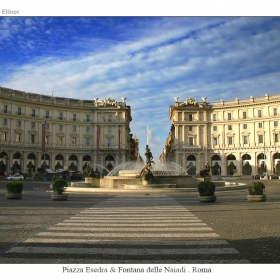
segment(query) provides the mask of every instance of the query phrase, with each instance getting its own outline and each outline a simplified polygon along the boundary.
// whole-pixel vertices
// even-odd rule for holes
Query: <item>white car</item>
[[[8,176],[7,179],[8,180],[24,180],[24,176],[20,174],[13,174],[15,175]]]

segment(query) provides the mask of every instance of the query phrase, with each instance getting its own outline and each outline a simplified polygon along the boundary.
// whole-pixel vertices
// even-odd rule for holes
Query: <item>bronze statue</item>
[[[146,154],[145,152],[146,160],[146,164],[143,169],[142,169],[140,173],[140,178],[141,176],[142,181],[150,181],[154,178],[152,173],[150,169],[151,169],[152,163],[155,163],[152,161],[153,157],[152,154],[147,144],[146,147]]]

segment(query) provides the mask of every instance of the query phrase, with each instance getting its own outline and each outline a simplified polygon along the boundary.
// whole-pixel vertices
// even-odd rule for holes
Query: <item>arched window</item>
[[[69,158],[69,160],[72,160],[77,161],[78,159],[76,155],[71,155]]]
[[[197,158],[193,155],[189,155],[187,158],[187,161],[195,161],[196,159]]]
[[[87,155],[83,157],[83,161],[91,161],[91,157],[88,155]]]
[[[218,155],[213,155],[212,157],[212,161],[217,161],[221,160],[220,156]]]
[[[245,154],[242,156],[242,160],[251,160],[251,156],[249,154]]]

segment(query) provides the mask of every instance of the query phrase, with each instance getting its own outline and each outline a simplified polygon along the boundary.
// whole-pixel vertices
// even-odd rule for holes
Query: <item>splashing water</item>
[[[151,169],[152,173],[154,170],[156,174],[158,176],[172,176],[187,175],[187,172],[181,166],[174,162],[158,162],[154,164],[153,164]],[[117,176],[119,175],[119,171],[126,170],[139,170],[139,174],[142,169],[143,169],[145,165],[144,162],[140,163],[136,161],[131,161],[133,162],[128,162],[117,165],[114,169],[109,172],[108,176]]]
[[[110,172],[106,167],[99,164],[95,164],[95,165],[98,170],[98,171],[103,172],[101,171],[105,170],[109,173]]]

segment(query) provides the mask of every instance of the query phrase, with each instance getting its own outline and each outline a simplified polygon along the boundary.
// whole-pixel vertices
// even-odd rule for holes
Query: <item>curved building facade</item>
[[[48,168],[54,170],[62,169],[72,171],[83,171],[87,163],[95,169],[101,171],[104,167],[111,168],[122,162],[136,160],[138,156],[138,139],[132,137],[130,132],[131,112],[130,106],[126,105],[126,98],[122,98],[120,102],[110,98],[102,100],[98,98],[91,100],[82,100],[59,97],[48,96],[0,87],[0,130],[1,134],[0,145],[0,175],[15,173],[32,173],[37,172],[38,168]]]
[[[280,144],[279,140],[280,126],[280,94],[274,94],[270,96],[266,93],[264,97],[256,98],[252,96],[247,99],[235,99],[231,101],[223,101],[212,103],[208,103],[206,98],[202,98],[202,102],[198,102],[196,99],[191,97],[182,102],[175,98],[175,104],[170,107],[169,117],[172,123],[169,135],[160,158],[161,161],[174,161],[182,166],[191,175],[198,174],[200,170],[204,168],[207,162],[211,167],[211,172],[214,176],[220,174],[225,176],[238,175],[242,175],[263,174],[263,173],[280,175]]]

